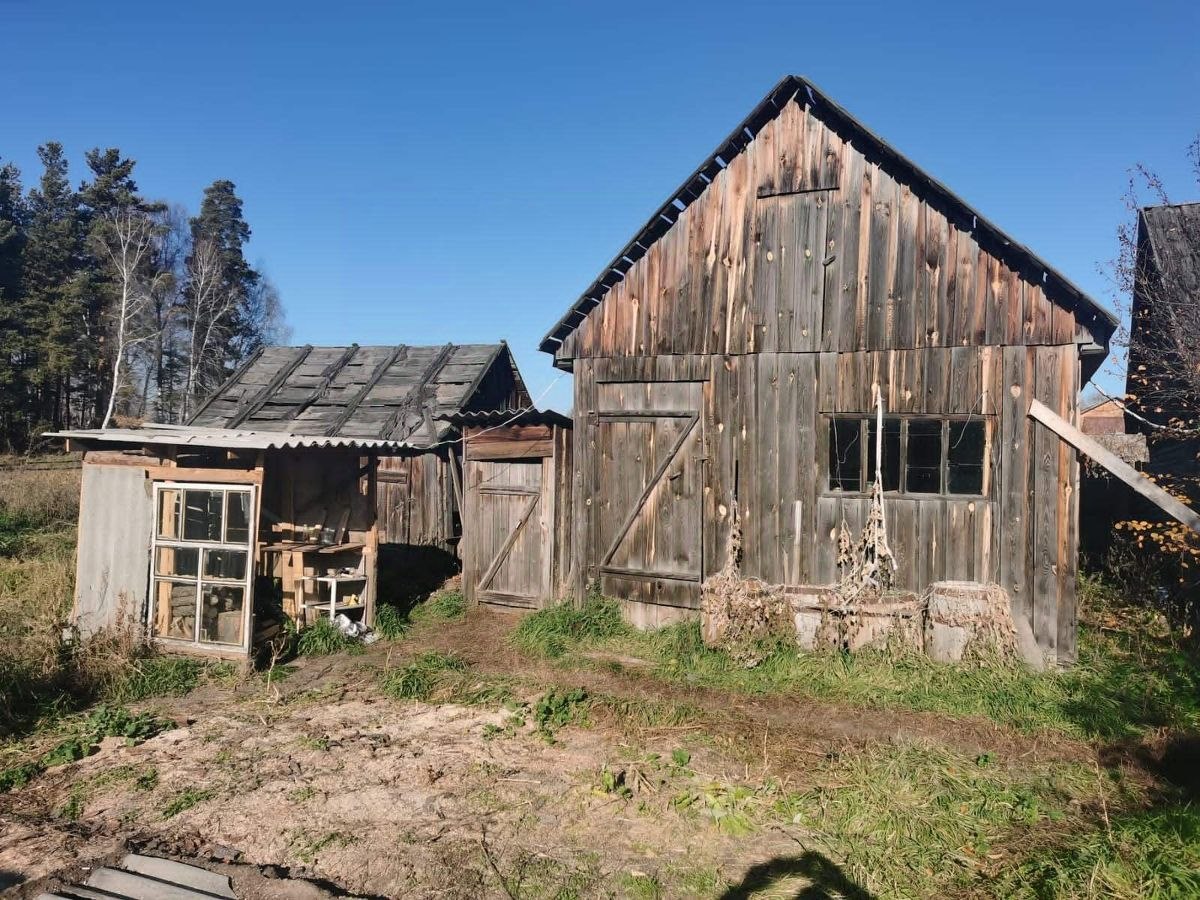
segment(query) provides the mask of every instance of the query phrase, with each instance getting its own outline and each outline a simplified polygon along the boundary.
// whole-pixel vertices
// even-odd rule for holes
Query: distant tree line
[[[126,419],[183,422],[223,377],[261,346],[279,338],[285,329],[280,301],[274,284],[247,262],[243,251],[251,233],[233,182],[218,179],[205,189],[198,214],[190,218],[182,207],[145,199],[133,179],[134,162],[114,148],[86,152],[87,177],[73,189],[62,145],[50,141],[37,149],[44,170],[37,185],[25,190],[17,167],[0,159],[0,449],[23,450],[44,430],[112,424]]]

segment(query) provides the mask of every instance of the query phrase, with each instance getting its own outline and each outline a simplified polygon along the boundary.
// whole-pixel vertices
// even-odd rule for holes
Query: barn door
[[[700,413],[701,385],[696,382],[645,383],[625,382],[599,385],[595,427],[597,454],[593,559],[605,595],[672,606],[697,606],[703,571],[702,548],[702,514],[704,447],[703,421]]]
[[[471,579],[470,592],[474,600],[507,606],[538,607],[549,594],[549,527],[547,505],[543,492],[543,465],[541,459],[504,461],[471,461],[467,478],[471,507],[468,527],[471,535],[470,564],[465,574]]]

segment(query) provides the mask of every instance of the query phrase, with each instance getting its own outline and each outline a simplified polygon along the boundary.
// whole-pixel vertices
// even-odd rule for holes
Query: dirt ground
[[[492,897],[653,896],[638,887],[653,876],[671,896],[793,896],[805,877],[773,885],[784,893],[756,894],[754,887],[775,862],[804,854],[808,837],[798,827],[771,825],[748,836],[677,808],[676,797],[715,783],[803,782],[806,763],[849,746],[876,741],[932,740],[959,749],[1001,751],[1010,758],[1083,759],[1089,749],[1068,739],[1030,739],[987,723],[892,711],[850,710],[810,701],[738,697],[653,681],[635,666],[607,659],[594,668],[567,670],[516,654],[504,639],[514,620],[495,613],[475,612],[463,622],[425,626],[398,644],[377,643],[360,655],[300,659],[287,679],[269,686],[258,676],[229,687],[208,683],[185,698],[148,703],[180,726],[132,748],[112,739],[88,759],[50,770],[24,788],[0,796],[0,887],[29,898],[59,877],[78,877],[85,866],[113,859],[127,848],[225,866],[242,896]],[[389,699],[378,689],[378,671],[429,649],[456,650],[480,677],[509,676],[518,695],[532,701],[550,686],[581,687],[593,695],[691,705],[700,715],[683,725],[644,727],[599,712],[586,727],[565,726],[549,742],[527,725],[513,728],[511,712],[496,705],[437,704]],[[614,786],[606,772],[623,771],[626,786]],[[278,877],[307,879],[284,888]]]

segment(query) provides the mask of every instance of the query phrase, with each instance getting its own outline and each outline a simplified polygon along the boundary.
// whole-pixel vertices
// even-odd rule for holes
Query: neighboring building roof
[[[440,440],[451,428],[434,426],[435,435],[430,435],[425,419],[427,412],[435,420],[467,408],[485,376],[494,365],[510,367],[514,380],[524,394],[524,387],[506,343],[491,344],[420,346],[265,347],[249,360],[198,409],[187,424],[212,429],[224,428],[254,433],[269,432],[400,442],[414,446]]]
[[[920,193],[940,202],[961,230],[967,231],[991,253],[1019,271],[1028,272],[1042,282],[1047,297],[1076,311],[1082,324],[1095,328],[1097,341],[1104,345],[1117,326],[1117,318],[1030,250],[1012,239],[941,183],[929,176],[801,76],[785,76],[718,148],[683,183],[653,215],[633,239],[616,256],[543,338],[538,349],[552,354],[601,301],[612,285],[618,282],[647,250],[674,225],[681,213],[699,197],[725,167],[748,146],[765,124],[774,119],[797,94],[804,93],[816,115],[862,150],[883,160]]]
[[[1086,434],[1094,435],[1103,434],[1123,434],[1125,430],[1125,407],[1116,400],[1107,398],[1099,400],[1079,411],[1080,429]]]
[[[553,410],[539,410],[531,408],[524,409],[503,409],[487,411],[476,411],[451,414],[440,418],[453,424],[460,425],[497,427],[504,425],[545,425],[572,428],[572,418]]]
[[[1200,301],[1200,202],[1184,204],[1148,207],[1142,209],[1141,213],[1150,247],[1159,276],[1176,284],[1185,292]]]
[[[401,449],[415,446],[403,441],[293,434],[281,432],[261,432],[212,427],[148,424],[137,428],[115,428],[71,430],[50,433],[45,436],[71,439],[85,443],[108,443],[128,445],[190,446],[194,447],[251,450],[270,450],[319,448],[372,449],[378,450]]]

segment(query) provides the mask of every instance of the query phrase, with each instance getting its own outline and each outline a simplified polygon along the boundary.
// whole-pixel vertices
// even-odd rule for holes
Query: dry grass
[[[33,460],[24,465],[10,457],[0,457],[0,514],[36,522],[43,526],[58,524],[74,524],[78,515],[81,472],[75,460],[64,456]]]

